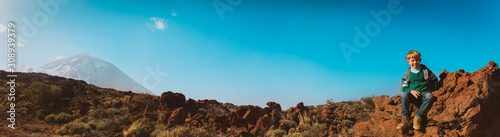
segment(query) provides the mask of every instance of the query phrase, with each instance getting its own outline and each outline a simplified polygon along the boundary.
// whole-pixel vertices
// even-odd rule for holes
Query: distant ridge
[[[30,66],[22,66],[16,67],[16,72],[35,72],[46,73],[52,75],[75,79],[84,81],[91,84],[101,87],[109,88],[113,88],[118,90],[129,91],[129,90],[138,93],[148,93],[153,95],[153,93],[142,86],[132,79],[113,64],[91,56],[87,53],[70,56],[61,58],[51,62],[39,68]]]

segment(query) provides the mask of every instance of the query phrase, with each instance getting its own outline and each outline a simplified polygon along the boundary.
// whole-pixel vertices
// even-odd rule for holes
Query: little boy
[[[401,122],[397,127],[398,130],[407,128],[411,122],[409,108],[409,102],[412,101],[421,100],[422,102],[420,108],[416,111],[415,116],[413,120],[413,128],[418,131],[421,127],[422,117],[423,115],[424,117],[431,107],[434,97],[432,94],[433,91],[437,90],[438,85],[438,81],[436,76],[424,65],[420,64],[421,60],[421,54],[415,50],[411,50],[406,56],[407,62],[410,66],[407,71],[403,79],[401,99],[402,111],[403,118]]]

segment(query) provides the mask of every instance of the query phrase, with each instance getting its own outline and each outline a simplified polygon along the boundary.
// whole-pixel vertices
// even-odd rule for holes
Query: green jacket
[[[404,92],[410,92],[411,90],[415,90],[421,92],[432,92],[438,89],[438,80],[434,74],[428,68],[428,80],[425,80],[423,70],[421,70],[417,73],[410,72],[410,81],[404,80],[402,90]],[[406,73],[405,76],[406,78]]]

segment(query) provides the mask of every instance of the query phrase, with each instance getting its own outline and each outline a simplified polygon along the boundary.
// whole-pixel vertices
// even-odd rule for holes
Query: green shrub
[[[56,121],[54,122],[61,123],[66,123],[71,121],[72,120],[72,116],[63,112],[60,113],[56,116],[54,120]]]
[[[83,134],[86,134],[90,132],[91,128],[88,124],[80,122],[71,122],[65,125],[60,129],[56,131],[56,134],[65,135]]]
[[[27,100],[30,103],[37,106],[37,108],[43,108],[58,102],[62,96],[62,91],[60,87],[53,85],[46,84],[41,82],[35,82],[33,83],[27,87],[27,89],[23,91],[23,95]]]
[[[48,123],[51,123],[55,121],[55,115],[53,114],[51,114],[45,117],[45,121]]]
[[[151,133],[154,129],[154,125],[152,124],[148,118],[143,118],[136,120],[129,128],[129,129],[124,132],[124,136],[129,137],[145,137],[150,136]]]

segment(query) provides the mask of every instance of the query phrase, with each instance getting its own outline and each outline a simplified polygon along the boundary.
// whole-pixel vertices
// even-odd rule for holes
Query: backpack
[[[421,70],[422,70],[424,74],[424,78],[429,84],[430,80],[432,80],[436,78],[436,76],[434,75],[430,76],[429,74],[429,70],[425,65],[421,64],[420,63]],[[410,79],[411,67],[409,67],[406,72],[405,78],[404,76],[402,79],[400,91],[400,95],[402,90],[403,84],[405,80],[410,81]],[[431,78],[429,80],[429,77],[433,77]]]

